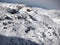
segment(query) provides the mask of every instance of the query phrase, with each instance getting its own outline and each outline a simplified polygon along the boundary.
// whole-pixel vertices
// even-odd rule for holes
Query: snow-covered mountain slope
[[[1,40],[0,43],[1,45],[17,45],[21,45],[19,44],[24,45],[36,45],[40,44],[38,45],[60,45],[60,35],[59,37],[60,33],[60,10],[48,10],[36,7],[29,7],[24,4],[12,4],[4,3],[0,3],[0,35],[3,35],[7,37],[16,37],[21,38],[35,42],[39,44],[36,44],[30,44],[31,43],[27,42],[28,44],[25,43],[21,44],[21,42],[21,40],[13,39],[13,41],[10,40],[12,39],[5,40],[7,39],[3,39],[2,43],[4,44],[2,44],[1,43]]]

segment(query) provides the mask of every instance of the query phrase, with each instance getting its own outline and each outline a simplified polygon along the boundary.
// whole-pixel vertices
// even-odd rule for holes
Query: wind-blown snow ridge
[[[29,0],[1,0],[1,2],[14,3],[27,4],[34,7],[40,7],[46,9],[50,9],[48,10],[53,9],[58,9],[59,11],[60,7],[60,4],[59,6],[60,2],[59,0],[31,0],[33,1]]]
[[[12,36],[27,39],[25,40],[30,40],[39,44],[40,45],[60,45],[60,35],[59,37],[60,33],[60,12],[59,14],[60,10],[48,10],[36,7],[28,7],[27,5],[23,4],[12,4],[4,3],[0,3],[0,35],[8,36],[8,37]],[[9,45],[11,44],[14,45],[14,42],[16,45],[20,45],[20,43],[17,39],[17,41],[12,40],[14,41],[11,43],[9,43],[11,41],[7,42],[6,41],[6,39],[4,40],[5,44],[2,44],[5,45],[6,44],[7,45],[8,42],[8,44]],[[27,44],[30,45],[32,44]],[[24,45],[26,45],[25,43]]]

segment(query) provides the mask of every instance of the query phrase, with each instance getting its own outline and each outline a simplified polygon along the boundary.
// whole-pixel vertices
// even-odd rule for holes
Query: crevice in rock
[[[33,17],[33,16],[29,15],[29,17],[34,21],[38,21],[34,18]]]

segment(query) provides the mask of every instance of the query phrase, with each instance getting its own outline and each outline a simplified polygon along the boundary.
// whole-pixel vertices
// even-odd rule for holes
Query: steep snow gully
[[[29,7],[29,6],[24,4],[20,4],[6,3],[1,3],[0,1],[0,45],[60,45],[60,10],[54,10],[56,9],[51,10],[47,10],[42,8],[34,7]]]

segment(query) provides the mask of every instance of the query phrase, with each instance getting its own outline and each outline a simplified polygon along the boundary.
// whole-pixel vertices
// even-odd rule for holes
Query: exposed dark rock
[[[30,26],[31,27],[27,27],[27,30],[24,31],[27,33],[32,29],[33,30],[35,30],[35,28]]]
[[[51,29],[51,27],[48,27],[48,29]]]
[[[7,23],[5,22],[3,22],[3,25],[7,25]]]
[[[15,9],[10,9],[10,7],[7,11],[12,14],[16,14],[18,11]]]
[[[53,35],[57,36],[58,35],[54,32],[53,31]]]
[[[10,20],[14,20],[10,17],[6,16],[5,19]]]
[[[3,29],[7,29],[7,27],[3,27]]]
[[[30,27],[27,27],[27,30],[24,31],[27,33],[30,31]]]
[[[31,9],[27,9],[28,13],[29,12],[33,11]]]
[[[23,18],[21,16],[17,16],[18,20],[19,19]]]
[[[11,30],[16,31],[16,29],[14,28]]]

